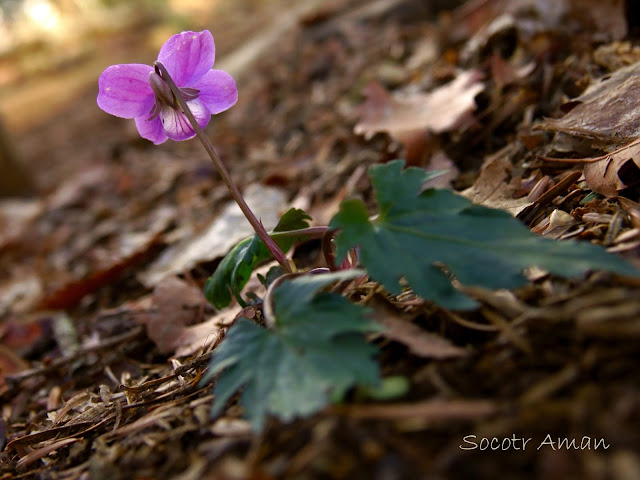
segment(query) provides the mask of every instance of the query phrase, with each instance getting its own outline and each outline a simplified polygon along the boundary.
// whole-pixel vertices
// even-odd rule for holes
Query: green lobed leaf
[[[557,275],[576,276],[590,270],[604,270],[626,275],[639,276],[640,272],[627,262],[595,245],[584,242],[550,240],[536,235],[508,213],[473,204],[463,197],[448,190],[429,189],[421,192],[426,173],[420,168],[403,169],[404,162],[399,160],[369,168],[379,210],[377,218],[371,220],[361,200],[346,200],[330,223],[330,227],[341,229],[336,237],[337,256],[343,259],[350,249],[359,246],[360,260],[373,279],[381,283],[393,294],[401,293],[400,279],[404,278],[418,295],[452,309],[473,308],[477,303],[454,288],[450,280],[450,273],[464,285],[474,285],[489,288],[513,288],[526,283],[521,271],[526,267],[539,266]]]
[[[203,381],[207,381],[221,372],[214,389],[215,398],[211,415],[218,415],[232,396],[244,386],[241,403],[255,430],[261,430],[268,415],[273,415],[286,422],[315,412],[325,407],[334,398],[342,398],[347,389],[357,384],[373,387],[379,385],[379,372],[375,357],[378,350],[364,339],[364,333],[379,330],[380,326],[366,317],[367,309],[354,304],[338,294],[316,293],[330,283],[350,279],[365,273],[359,270],[306,276],[283,282],[274,292],[275,327],[267,330],[244,318],[240,318],[229,330],[224,340],[214,353],[211,363]]]
[[[261,263],[269,259],[271,255],[264,242],[255,235],[237,244],[223,259],[212,276],[207,281],[204,288],[205,297],[216,307],[220,309],[229,305],[234,294],[237,298],[248,281],[254,269]],[[272,232],[279,232],[299,230],[308,227],[310,218],[304,211],[292,208],[283,215]],[[294,242],[299,241],[302,237],[288,236],[274,239],[280,248],[286,252]]]

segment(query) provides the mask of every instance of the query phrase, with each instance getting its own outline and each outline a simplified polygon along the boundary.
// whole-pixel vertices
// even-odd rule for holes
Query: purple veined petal
[[[142,137],[152,142],[157,145],[165,142],[168,138],[164,130],[163,125],[158,115],[152,119],[149,118],[153,115],[148,114],[135,118],[135,123],[139,133]]]
[[[136,64],[111,65],[99,76],[99,91],[97,99],[98,106],[106,112],[117,117],[128,118],[138,117],[149,112],[155,101],[153,92],[150,86],[148,76],[153,69],[150,65]]]
[[[207,29],[201,32],[186,31],[173,36],[163,45],[158,56],[158,61],[162,62],[178,87],[187,87],[198,80],[213,67],[215,59],[215,46],[213,36]]]
[[[209,70],[203,77],[191,86],[199,91],[198,99],[204,104],[211,114],[216,114],[228,109],[236,103],[238,98],[238,93],[236,83],[232,76],[226,72],[221,70]]]
[[[164,107],[160,113],[160,117],[162,121],[166,135],[170,138],[176,141],[186,140],[194,137],[195,133],[186,115],[182,112],[169,107]],[[209,122],[211,117],[211,113],[207,109],[197,98],[187,102],[187,103],[199,126],[204,129]]]

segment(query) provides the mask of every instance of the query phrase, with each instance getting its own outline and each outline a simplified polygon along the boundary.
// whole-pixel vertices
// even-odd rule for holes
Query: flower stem
[[[286,257],[275,241],[269,236],[261,222],[253,213],[245,201],[241,193],[231,178],[227,170],[208,139],[198,124],[182,95],[166,69],[161,62],[155,62],[154,67],[159,73],[170,88],[178,104],[191,124],[199,140],[200,140],[234,199],[260,239],[264,242],[272,255],[287,272],[292,273],[295,269],[292,263]]]

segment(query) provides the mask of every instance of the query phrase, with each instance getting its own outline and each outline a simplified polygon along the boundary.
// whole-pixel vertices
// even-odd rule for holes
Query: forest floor
[[[97,74],[110,63],[152,62],[156,55],[145,47],[123,59],[118,56],[144,34],[133,32],[105,42],[104,66],[95,59],[32,90],[2,94],[2,111],[41,193],[39,199],[0,200],[0,479],[198,479],[343,478],[390,479],[441,478],[640,479],[640,281],[597,272],[567,280],[532,267],[527,285],[514,291],[473,291],[481,306],[470,312],[451,311],[410,295],[390,296],[376,310],[389,331],[371,339],[379,347],[382,374],[406,376],[411,387],[404,395],[384,402],[356,394],[314,416],[286,424],[271,419],[262,434],[254,434],[235,402],[219,418],[211,419],[212,387],[198,384],[214,350],[242,308],[237,304],[218,312],[203,298],[202,287],[227,251],[250,232],[199,143],[192,141],[155,146],[139,137],[132,122],[107,115],[95,105]],[[397,158],[428,170],[448,170],[431,187],[455,189],[478,204],[509,211],[536,233],[561,242],[571,238],[596,243],[640,267],[640,163],[635,142],[640,135],[640,38],[626,2],[473,0],[468,2],[401,0],[347,1],[294,4],[279,15],[254,15],[212,30],[220,53],[216,68],[227,69],[238,78],[239,102],[230,110],[213,118],[206,132],[233,176],[267,226],[292,205],[307,210],[317,225],[327,224],[343,199],[356,196],[375,206],[366,168]],[[297,266],[310,269],[321,264],[320,245],[312,241],[295,248]],[[53,106],[33,104],[34,95],[49,96],[71,84],[76,94]],[[261,295],[259,283],[246,286]]]

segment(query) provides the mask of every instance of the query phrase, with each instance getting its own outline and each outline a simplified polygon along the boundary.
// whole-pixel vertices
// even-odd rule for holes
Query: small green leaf
[[[216,307],[220,309],[229,305],[234,294],[239,299],[240,293],[246,284],[255,268],[261,263],[269,259],[271,255],[264,242],[256,235],[237,244],[223,259],[212,276],[207,281],[204,288],[205,297]],[[292,208],[283,215],[273,232],[293,231],[303,229],[309,226],[308,220],[311,218],[302,210]],[[288,236],[279,238],[274,238],[279,247],[286,252],[294,242],[299,241],[303,237]]]
[[[420,192],[426,173],[417,167],[403,170],[404,162],[400,160],[372,167],[370,171],[380,214],[371,221],[364,205],[360,200],[349,200],[342,203],[340,210],[332,220],[330,226],[341,229],[336,238],[337,256],[343,259],[349,250],[358,246],[361,262],[374,280],[381,283],[393,294],[401,293],[400,279],[404,278],[418,295],[449,308],[462,309],[473,308],[477,303],[452,287],[450,273],[463,284],[494,288],[513,288],[526,283],[521,271],[526,267],[539,266],[559,275],[577,276],[588,270],[604,270],[626,275],[639,276],[640,272],[628,263],[597,246],[585,242],[555,241],[537,236],[508,213],[472,204],[467,199],[448,190],[428,190]]]
[[[283,282],[274,292],[275,328],[265,329],[244,318],[239,319],[228,331],[225,339],[217,349],[203,381],[207,381],[222,371],[214,390],[215,398],[211,415],[219,414],[233,394],[244,386],[241,402],[255,430],[261,430],[267,415],[273,415],[286,422],[318,411],[326,406],[332,398],[341,398],[348,389],[356,384],[374,387],[378,385],[379,373],[375,358],[378,349],[365,341],[363,333],[380,330],[376,323],[366,318],[367,309],[355,304],[336,294],[317,292],[330,283],[350,279],[363,274],[362,270],[306,276]]]
[[[388,401],[405,395],[409,392],[411,385],[409,379],[404,376],[397,375],[383,378],[381,384],[377,387],[362,387],[359,389],[362,394],[372,399],[380,401]]]

